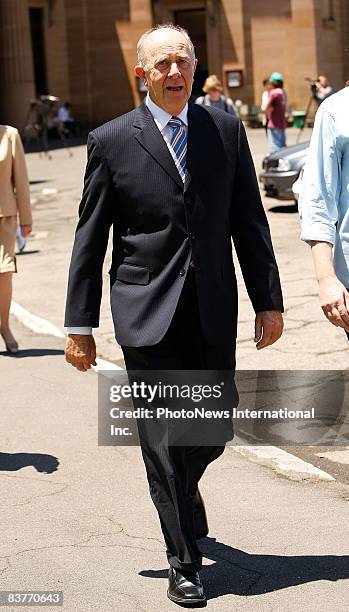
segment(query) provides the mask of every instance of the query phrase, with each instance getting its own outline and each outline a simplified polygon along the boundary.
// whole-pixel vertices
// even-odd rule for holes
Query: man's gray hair
[[[144,69],[146,66],[146,42],[148,37],[154,32],[158,30],[164,29],[168,29],[177,31],[183,35],[187,42],[189,47],[190,54],[194,60],[195,58],[195,53],[194,46],[190,38],[188,33],[185,29],[180,26],[169,23],[164,24],[159,24],[153,27],[144,33],[140,38],[137,44],[137,52],[138,62]]]

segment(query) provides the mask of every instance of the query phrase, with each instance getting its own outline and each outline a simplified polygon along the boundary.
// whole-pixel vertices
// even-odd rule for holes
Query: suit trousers
[[[195,538],[193,508],[193,499],[198,483],[209,463],[218,458],[224,451],[225,446],[171,446],[165,442],[155,443],[151,432],[152,420],[148,419],[138,424],[139,435],[142,455],[145,466],[151,497],[158,512],[161,527],[166,545],[166,552],[169,563],[176,569],[189,572],[200,570],[202,563],[202,556]],[[144,347],[122,347],[127,370],[235,370],[235,338],[228,338],[226,345],[212,346],[207,345],[204,339],[200,321],[194,269],[189,266],[183,289],[174,315],[169,328],[162,340],[155,345]]]

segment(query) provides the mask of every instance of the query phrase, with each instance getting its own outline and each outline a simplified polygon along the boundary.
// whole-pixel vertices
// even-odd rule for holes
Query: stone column
[[[19,129],[23,128],[28,110],[29,101],[35,94],[31,41],[30,34],[29,11],[26,0],[1,0],[0,5],[0,80],[1,84],[0,107],[0,123],[13,125]]]
[[[291,0],[291,14],[293,38],[292,70],[293,82],[289,94],[294,101],[295,99],[297,106],[292,110],[305,110],[310,96],[309,83],[305,82],[305,77],[316,78],[318,72],[317,57],[316,28],[316,15],[315,6],[318,0]],[[314,112],[315,108],[311,110]]]

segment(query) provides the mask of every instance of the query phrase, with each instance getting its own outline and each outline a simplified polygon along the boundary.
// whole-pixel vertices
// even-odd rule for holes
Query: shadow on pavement
[[[217,541],[213,538],[207,537],[200,542],[200,549],[205,557],[216,562],[212,565],[204,565],[200,573],[202,577],[207,599],[214,599],[224,595],[231,594],[242,596],[253,596],[319,580],[336,581],[342,579],[349,579],[349,556],[331,555],[313,555],[305,556],[250,554]],[[143,570],[138,574],[150,578],[167,578],[168,570]]]
[[[53,349],[39,348],[37,349],[26,349],[20,350],[16,353],[11,353],[7,351],[0,351],[0,356],[2,355],[6,356],[10,356],[17,359],[21,358],[32,357],[38,357],[45,356],[50,355],[48,356],[63,355],[65,350],[59,349]]]
[[[30,185],[42,184],[43,183],[52,182],[52,179],[41,179],[37,180],[31,180],[29,181]]]
[[[0,471],[16,471],[28,466],[32,466],[39,472],[48,473],[48,474],[52,473],[58,469],[59,462],[57,458],[51,455],[36,453],[0,453]]]
[[[297,204],[293,203],[294,204],[284,205],[279,205],[273,206],[267,210],[269,211],[267,212],[280,213],[298,213],[298,208]]]
[[[87,135],[85,136],[81,136],[71,137],[67,139],[65,143],[59,138],[48,138],[48,153],[61,149],[73,148],[81,146],[86,145],[87,139]],[[39,139],[33,140],[25,146],[25,153],[37,153],[45,155],[44,147]]]
[[[20,257],[28,255],[36,254],[40,252],[41,251],[37,249],[35,250],[28,250],[20,252],[16,252],[16,257]]]

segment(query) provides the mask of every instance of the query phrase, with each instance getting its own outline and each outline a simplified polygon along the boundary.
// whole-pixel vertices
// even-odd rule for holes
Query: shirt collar
[[[159,130],[162,132],[171,118],[172,116],[167,112],[154,103],[151,99],[148,92],[145,101],[146,105],[153,116],[155,122]],[[187,127],[188,121],[187,117],[188,111],[188,102],[183,109],[180,114],[176,115]]]

